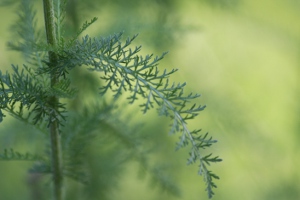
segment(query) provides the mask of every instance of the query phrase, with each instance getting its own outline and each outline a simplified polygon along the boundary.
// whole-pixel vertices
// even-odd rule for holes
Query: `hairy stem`
[[[62,163],[62,153],[60,141],[59,126],[59,121],[55,116],[55,112],[52,112],[49,117],[50,117],[49,124],[50,131],[51,151],[52,164],[53,182],[54,183],[53,190],[54,200],[63,200],[63,186]],[[52,45],[53,47],[57,46],[56,32],[55,27],[54,11],[53,0],[43,0],[44,10],[45,25],[47,40],[48,44]],[[59,99],[55,96],[51,96],[49,99],[49,104],[53,111],[58,110]],[[53,52],[49,50],[49,66],[54,67],[58,60],[57,55]],[[51,77],[51,86],[53,86],[57,83],[59,78],[54,69],[51,73],[50,75]]]

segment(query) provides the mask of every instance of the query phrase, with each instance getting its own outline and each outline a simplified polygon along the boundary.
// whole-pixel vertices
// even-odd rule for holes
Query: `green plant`
[[[172,121],[170,131],[171,135],[177,133],[181,134],[176,150],[191,144],[188,164],[199,162],[199,175],[203,176],[209,198],[213,197],[214,180],[220,178],[206,168],[212,162],[221,162],[220,158],[209,155],[203,156],[201,150],[217,142],[206,134],[201,135],[200,130],[189,130],[186,122],[197,116],[205,107],[190,103],[201,95],[191,93],[186,95],[184,91],[185,83],[170,83],[169,77],[178,70],[174,69],[170,71],[165,70],[161,72],[158,67],[158,62],[163,59],[166,53],[156,57],[152,55],[140,56],[141,46],[133,48],[131,43],[138,35],[121,42],[122,33],[100,38],[94,38],[87,35],[78,40],[78,38],[97,18],[85,23],[78,32],[69,38],[64,36],[65,1],[55,0],[43,0],[45,27],[46,35],[36,27],[36,13],[33,8],[33,2],[29,0],[22,0],[19,15],[19,20],[14,27],[19,38],[17,42],[9,43],[10,49],[23,52],[26,63],[22,66],[12,65],[12,72],[0,73],[1,94],[0,109],[0,121],[4,119],[6,113],[21,121],[34,127],[49,138],[49,149],[44,153],[19,153],[12,149],[4,151],[0,156],[0,160],[27,160],[36,162],[30,171],[34,173],[51,174],[53,178],[53,196],[55,200],[64,200],[64,177],[68,177],[85,184],[90,184],[94,181],[90,174],[87,158],[89,147],[95,137],[100,135],[115,145],[114,141],[117,137],[121,142],[124,150],[129,151],[125,156],[118,152],[104,149],[99,158],[104,159],[108,156],[124,156],[123,160],[130,159],[137,159],[145,169],[149,170],[162,186],[174,193],[178,193],[175,186],[164,179],[156,168],[151,168],[146,160],[145,155],[139,144],[142,137],[137,135],[115,112],[123,112],[115,107],[119,98],[127,95],[128,104],[139,103],[143,114],[156,106],[159,115],[170,117]],[[90,107],[84,103],[86,93],[76,88],[76,83],[70,74],[81,66],[85,66],[93,73],[99,73],[102,81],[99,86],[100,92],[95,103]],[[106,133],[114,134],[116,138],[112,139]],[[109,98],[111,103],[107,103]]]

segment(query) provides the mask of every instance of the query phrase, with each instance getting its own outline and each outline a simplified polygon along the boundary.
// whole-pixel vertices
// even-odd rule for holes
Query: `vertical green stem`
[[[52,163],[53,183],[54,183],[53,190],[54,200],[63,200],[63,186],[62,163],[62,153],[60,141],[59,127],[59,123],[57,119],[54,115],[56,114],[54,112],[50,118],[49,126],[50,130],[51,152]],[[57,45],[56,32],[55,28],[54,9],[53,0],[43,0],[44,10],[45,25],[47,40],[48,44],[52,45],[54,47],[58,46]],[[52,95],[49,99],[49,104],[53,111],[57,110],[59,101],[58,97]],[[53,52],[49,50],[49,60],[50,66],[55,66],[58,60],[57,55]],[[55,85],[58,81],[59,78],[55,72],[55,70],[52,70],[50,75],[51,77],[51,86]]]

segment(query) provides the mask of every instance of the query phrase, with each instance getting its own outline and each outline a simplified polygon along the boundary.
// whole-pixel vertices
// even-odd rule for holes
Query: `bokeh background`
[[[108,1],[93,0],[85,1],[74,0],[69,3],[69,12],[73,17],[68,18],[67,25],[69,31],[78,29],[83,22],[95,16],[100,19],[85,33],[95,36],[104,36],[121,31],[127,36],[140,33],[134,44],[143,44],[142,54],[154,53],[158,55],[165,51],[169,51],[168,56],[161,62],[160,67],[169,69],[180,68],[174,80],[180,82],[187,82],[189,91],[194,91],[203,94],[198,103],[207,105],[206,109],[188,125],[193,128],[201,128],[211,134],[219,142],[207,150],[221,157],[224,161],[210,167],[221,179],[217,181],[215,200],[231,200],[235,199],[252,200],[298,200],[300,196],[300,161],[299,156],[300,108],[299,104],[300,90],[300,0],[263,0],[259,1],[243,0],[166,0],[124,1],[120,0]],[[149,183],[148,177],[140,178],[137,164],[129,163],[119,177],[115,189],[109,191],[111,199],[133,200],[138,199],[148,200],[153,199],[183,199],[188,200],[207,199],[202,178],[197,175],[197,166],[186,166],[187,150],[174,151],[177,136],[168,136],[168,120],[162,120],[151,113],[147,116],[139,115],[139,120],[147,121],[143,131],[153,133],[153,137],[158,137],[156,145],[158,149],[151,157],[153,164],[158,163],[165,165],[170,175],[181,190],[181,196],[177,197],[161,191]],[[0,199],[31,199],[27,170],[33,163],[9,162],[0,162]],[[2,71],[9,69],[11,63],[22,63],[20,55],[7,50],[6,42],[13,39],[10,30],[11,23],[16,19],[17,8],[0,7],[0,67]],[[0,148],[31,149],[39,136],[24,132],[21,125],[9,117],[0,127]],[[43,22],[42,13],[38,14],[38,24]],[[41,5],[37,1],[36,8],[41,12]]]

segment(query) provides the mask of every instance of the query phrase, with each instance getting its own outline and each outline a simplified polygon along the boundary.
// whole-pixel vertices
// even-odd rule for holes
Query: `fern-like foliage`
[[[7,72],[4,76],[0,71],[0,86],[1,84],[0,93],[1,98],[0,101],[0,109],[3,109],[10,113],[14,116],[18,116],[19,118],[23,118],[24,114],[24,109],[30,111],[29,113],[34,115],[32,119],[32,123],[36,124],[43,121],[47,119],[50,114],[56,113],[55,114],[57,120],[64,119],[64,115],[63,115],[65,108],[64,104],[60,103],[58,105],[58,110],[53,110],[46,100],[54,93],[59,94],[62,96],[66,96],[71,95],[72,91],[62,87],[69,83],[57,83],[60,87],[59,92],[56,87],[51,88],[45,87],[45,85],[39,76],[34,76],[32,70],[25,65],[24,65],[22,70],[17,66],[12,65],[13,74]],[[23,119],[28,119],[28,116]],[[15,109],[17,103],[19,104]],[[3,114],[0,116],[3,117]]]
[[[201,134],[201,129],[195,130],[190,130],[187,125],[189,120],[194,119],[205,107],[194,103],[201,95],[194,93],[185,94],[186,83],[171,83],[170,78],[177,70],[160,70],[158,65],[167,53],[157,56],[152,54],[144,56],[139,55],[142,46],[132,48],[132,43],[137,35],[122,42],[122,33],[100,38],[93,38],[87,35],[80,39],[76,39],[79,35],[98,19],[94,17],[90,22],[86,22],[74,37],[66,41],[62,35],[65,1],[61,0],[55,1],[54,7],[55,27],[57,44],[53,46],[47,45],[40,41],[40,33],[36,31],[35,13],[32,6],[32,2],[28,0],[22,0],[20,5],[26,8],[19,16],[21,24],[17,24],[20,41],[9,44],[10,48],[24,53],[27,63],[20,67],[12,64],[12,72],[0,73],[0,123],[5,116],[2,109],[21,121],[34,125],[44,132],[45,126],[54,121],[58,121],[61,128],[64,157],[63,175],[84,183],[88,183],[88,174],[84,163],[85,149],[94,137],[95,131],[107,128],[106,132],[111,132],[124,145],[126,150],[130,149],[127,156],[132,156],[140,162],[143,168],[148,170],[154,180],[158,180],[165,189],[176,192],[176,187],[165,179],[157,168],[151,168],[145,160],[137,141],[128,132],[119,130],[120,126],[115,126],[114,124],[126,125],[118,121],[112,121],[108,119],[117,119],[104,110],[99,110],[76,120],[69,112],[70,122],[66,117],[67,108],[66,103],[61,103],[58,99],[64,98],[71,99],[76,96],[77,90],[72,88],[72,84],[69,75],[70,71],[79,66],[86,66],[91,71],[100,73],[102,84],[99,88],[101,98],[110,91],[115,101],[126,93],[129,104],[139,102],[142,113],[146,113],[151,109],[156,108],[159,115],[169,117],[171,121],[169,134],[180,134],[176,147],[177,150],[189,146],[190,150],[187,164],[199,163],[199,175],[203,175],[209,199],[214,195],[213,189],[217,187],[214,181],[220,178],[208,169],[209,164],[222,161],[219,157],[211,154],[203,155],[202,150],[217,142],[207,134]],[[0,156],[2,160],[22,159],[27,160],[36,160],[40,158],[27,154],[22,154],[7,150]],[[35,164],[32,171],[47,173],[53,172],[48,161]],[[55,59],[50,60],[46,53],[49,50]],[[51,83],[50,76],[55,76],[56,81]],[[53,96],[57,101],[51,103]],[[122,128],[126,130],[130,128]]]
[[[40,67],[43,65],[42,61],[45,57],[46,51],[48,47],[44,41],[42,41],[43,35],[41,30],[37,28],[37,21],[36,16],[37,12],[36,12],[33,7],[34,2],[30,0],[21,0],[17,10],[22,10],[22,12],[18,12],[18,17],[16,21],[11,25],[11,29],[13,33],[15,40],[8,42],[8,48],[11,50],[17,51],[23,54],[25,61],[32,66],[36,66]]]
[[[145,101],[140,105],[142,112],[145,113],[156,105],[159,115],[163,115],[172,118],[172,122],[170,130],[171,135],[177,132],[181,134],[179,142],[177,144],[177,149],[185,146],[191,144],[189,163],[199,162],[199,174],[203,176],[207,186],[208,196],[211,198],[213,194],[213,190],[216,186],[213,181],[220,178],[208,170],[207,166],[214,162],[219,162],[222,160],[218,157],[204,156],[200,151],[201,149],[210,146],[217,141],[210,138],[207,139],[207,133],[203,136],[199,134],[200,130],[189,130],[187,126],[187,121],[197,116],[205,107],[191,103],[191,101],[197,99],[201,95],[192,93],[185,95],[184,90],[186,83],[170,83],[169,77],[177,71],[176,68],[170,71],[164,70],[161,73],[158,67],[158,62],[163,59],[166,54],[165,52],[160,56],[147,55],[144,57],[137,54],[141,50],[141,46],[131,49],[129,47],[137,35],[127,39],[124,44],[121,41],[122,32],[105,38],[92,38],[87,35],[80,40],[75,40],[69,48],[58,50],[59,59],[57,65],[51,68],[43,68],[41,73],[49,73],[54,71],[64,78],[68,71],[78,66],[87,66],[90,70],[102,73],[101,79],[105,81],[100,90],[100,94],[103,95],[109,90],[113,92],[114,99],[118,99],[125,91],[131,92],[128,98],[129,103],[133,103],[139,98]]]
[[[66,80],[61,81],[52,87],[50,87],[50,79],[47,74],[37,75],[37,70],[45,65],[45,59],[47,59],[46,52],[52,48],[41,41],[41,33],[36,26],[36,12],[33,8],[33,1],[27,0],[22,0],[19,4],[19,10],[24,11],[19,13],[17,21],[11,27],[18,39],[8,43],[8,47],[12,50],[22,52],[27,63],[20,67],[16,65],[12,65],[12,73],[6,72],[4,75],[0,70],[0,122],[5,116],[2,111],[2,109],[6,111],[14,117],[24,122],[36,125],[40,128],[47,118],[47,120],[58,120],[62,125],[62,120],[64,120],[65,105],[60,102],[55,111],[49,104],[48,98],[54,94],[59,97],[66,98],[70,98],[75,95],[75,90],[71,89],[67,89],[70,83]],[[49,116],[53,116],[54,119],[50,119]]]

